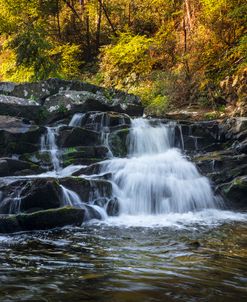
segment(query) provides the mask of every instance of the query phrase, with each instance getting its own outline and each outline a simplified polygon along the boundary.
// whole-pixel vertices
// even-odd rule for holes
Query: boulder
[[[108,216],[117,216],[119,213],[119,203],[117,199],[118,198],[98,198],[98,199],[94,201],[94,204],[99,206],[100,207],[105,208],[106,212]]]
[[[86,146],[84,147],[77,147],[65,148],[62,152],[62,159],[63,165],[64,167],[72,164],[76,165],[81,164],[81,165],[85,165],[101,161],[107,158],[108,157],[108,153],[109,151],[107,147],[103,146]]]
[[[0,83],[0,93],[3,94],[16,97],[36,100],[38,102],[42,103],[45,98],[64,90],[70,90],[73,85],[73,81],[68,81],[60,79],[52,78],[47,80],[38,82],[34,82],[20,83],[19,84],[10,82],[4,82]],[[85,89],[90,87],[89,86],[83,85],[81,86]],[[76,85],[73,86],[76,87]]]
[[[44,230],[67,226],[67,225],[80,226],[84,222],[85,218],[85,210],[76,208],[68,207],[64,207],[62,208],[45,210],[29,214],[9,215],[0,215],[0,233],[11,233],[23,231]]]
[[[82,202],[88,203],[100,197],[103,197],[110,198],[112,193],[112,186],[110,182],[110,181],[99,179],[87,179],[80,177],[67,177],[59,180],[59,183],[68,189],[78,194]]]
[[[104,131],[108,130],[108,132],[110,132],[112,128],[113,130],[117,127],[121,126],[126,128],[129,124],[130,126],[131,121],[130,117],[126,114],[114,112],[103,112],[98,111],[94,112],[88,112],[84,114],[83,115],[80,120],[79,126],[84,128],[93,130],[98,131]]]
[[[230,118],[223,122],[220,127],[220,130],[223,135],[225,135],[226,139],[240,139],[241,136],[243,132],[247,131],[247,117],[236,117],[234,118]],[[246,137],[247,136],[243,137],[246,138]]]
[[[38,165],[29,163],[29,162],[24,161],[12,158],[0,158],[0,177],[6,176],[17,175],[24,175],[41,173],[43,171]]]
[[[246,200],[247,192],[247,176],[245,175],[246,176],[241,176],[234,178],[231,182],[223,184],[218,187],[218,189],[222,194],[225,198],[232,202],[235,207],[243,207],[247,208],[247,198]]]
[[[42,110],[40,105],[36,102],[31,100],[26,100],[28,99],[14,97],[12,96],[0,95],[0,115],[7,115],[11,116],[20,117],[32,120],[39,120],[42,113]]]
[[[78,127],[74,128],[70,127],[61,127],[59,133],[58,142],[58,146],[61,148],[65,148],[81,146],[93,146],[100,145],[101,141],[100,138],[100,134],[94,131],[92,131],[82,128]]]
[[[1,116],[0,114],[0,155],[7,156],[15,154],[19,154],[27,152],[34,152],[40,148],[40,140],[41,136],[45,131],[43,127],[36,126],[36,125],[26,120],[14,118],[15,117]]]
[[[2,197],[0,203],[0,213],[5,214],[9,213],[26,212],[34,212],[34,211],[60,207],[61,203],[60,187],[56,180],[51,178],[50,179],[40,178],[32,179],[24,178],[22,179],[16,179],[10,183],[4,184],[4,182],[0,188],[2,193]]]
[[[62,110],[67,111],[71,110],[72,112],[76,110],[80,112],[99,110],[102,111],[106,111],[110,109],[107,105],[107,100],[104,96],[95,94],[91,92],[85,91],[74,91],[68,90],[70,91],[62,91],[56,94],[46,98],[44,106],[46,107],[49,112],[60,111]]]

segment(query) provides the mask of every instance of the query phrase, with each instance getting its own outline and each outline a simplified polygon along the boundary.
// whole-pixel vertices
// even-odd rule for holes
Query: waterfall
[[[62,185],[60,185],[60,186],[62,193],[62,202],[64,206],[71,206],[81,208],[83,204],[78,194],[73,191],[68,189]]]
[[[52,164],[55,171],[57,172],[61,169],[59,157],[59,151],[56,142],[56,135],[57,137],[59,127],[46,127],[47,131],[46,134],[42,135],[41,140],[41,152],[49,152]]]
[[[74,114],[69,124],[69,126],[74,127],[79,127],[81,124],[81,122],[83,118],[86,115],[83,113],[77,113],[75,114]]]
[[[79,195],[75,192],[71,190],[60,184],[59,187],[60,185],[62,196],[62,205],[65,206],[73,206],[71,207],[81,208],[85,210],[85,218],[86,220],[90,220],[90,213],[91,211],[95,211],[97,212],[100,219],[106,219],[107,217],[107,215],[105,209],[97,205],[92,204],[94,203],[89,204],[91,203],[88,204],[82,201]]]
[[[188,161],[182,154],[179,149],[174,148],[175,128],[174,124],[163,124],[151,125],[149,121],[141,118],[132,121],[132,125],[129,137],[129,153],[127,158],[114,158],[104,162],[102,168],[103,172],[112,173],[113,195],[116,196],[120,203],[120,214],[143,215],[153,214],[182,213],[210,208],[216,208],[220,206],[220,200],[214,196],[209,180],[200,174],[194,164]]]

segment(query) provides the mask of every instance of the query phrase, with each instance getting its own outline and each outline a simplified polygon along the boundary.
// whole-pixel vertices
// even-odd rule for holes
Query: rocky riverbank
[[[2,233],[59,227],[69,224],[77,225],[90,219],[102,219],[102,209],[108,216],[118,215],[118,201],[112,195],[111,175],[101,173],[100,162],[110,158],[127,156],[129,134],[132,116],[142,116],[143,110],[140,99],[116,90],[109,90],[81,82],[52,79],[43,82],[26,84],[0,83],[0,229]],[[160,123],[169,124],[175,131],[175,146],[182,149],[185,155],[195,162],[200,172],[210,178],[217,193],[224,197],[227,207],[246,209],[247,177],[247,118],[242,117],[220,121],[199,121],[195,122],[179,120],[175,122],[168,119],[152,119],[151,124]],[[84,204],[78,208],[78,198]]]

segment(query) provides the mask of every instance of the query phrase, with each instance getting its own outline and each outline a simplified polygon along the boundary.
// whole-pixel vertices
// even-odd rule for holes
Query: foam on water
[[[117,217],[108,217],[108,219],[97,223],[99,224],[116,227],[131,227],[154,228],[165,228],[188,229],[198,229],[198,227],[204,227],[208,228],[215,227],[221,225],[225,223],[234,222],[247,222],[247,213],[241,213],[216,209],[203,209],[205,210],[194,212],[190,211],[185,213],[173,213],[154,215],[133,215],[123,214]]]
[[[187,160],[178,149],[174,148],[174,129],[173,125],[158,124],[152,127],[148,120],[140,119],[136,119],[132,123],[129,140],[129,158],[114,158],[103,163],[102,171],[106,173],[112,173],[113,195],[120,201],[120,214],[131,215],[156,215],[174,213],[183,213],[200,211],[204,209],[214,209],[221,207],[221,199],[214,194],[208,179],[200,174],[194,164]]]

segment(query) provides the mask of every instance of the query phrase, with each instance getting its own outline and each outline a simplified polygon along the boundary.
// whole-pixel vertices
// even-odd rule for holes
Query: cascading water
[[[62,185],[60,185],[62,197],[62,200],[63,206],[70,206],[78,208],[81,208],[85,210],[85,216],[86,220],[90,220],[90,208],[98,213],[99,217],[102,219],[106,219],[107,215],[105,209],[93,204],[88,204],[82,201],[79,195],[75,192],[69,189]]]
[[[49,152],[52,164],[55,171],[57,172],[61,169],[59,157],[59,151],[56,142],[56,138],[58,131],[59,127],[46,127],[47,131],[41,138],[41,152]]]
[[[82,120],[85,115],[84,113],[75,113],[72,118],[69,124],[69,126],[73,127],[77,127],[80,126]]]
[[[140,118],[132,121],[132,126],[129,139],[129,154],[128,158],[116,158],[106,161],[103,165],[102,170],[108,173],[112,173],[113,193],[120,202],[120,214],[143,215],[173,213],[185,213],[191,211],[197,211],[208,208],[216,208],[220,206],[220,199],[214,196],[209,182],[207,178],[200,175],[195,166],[184,157],[178,149],[174,148],[174,125],[169,125],[159,124],[152,127],[148,120]]]

